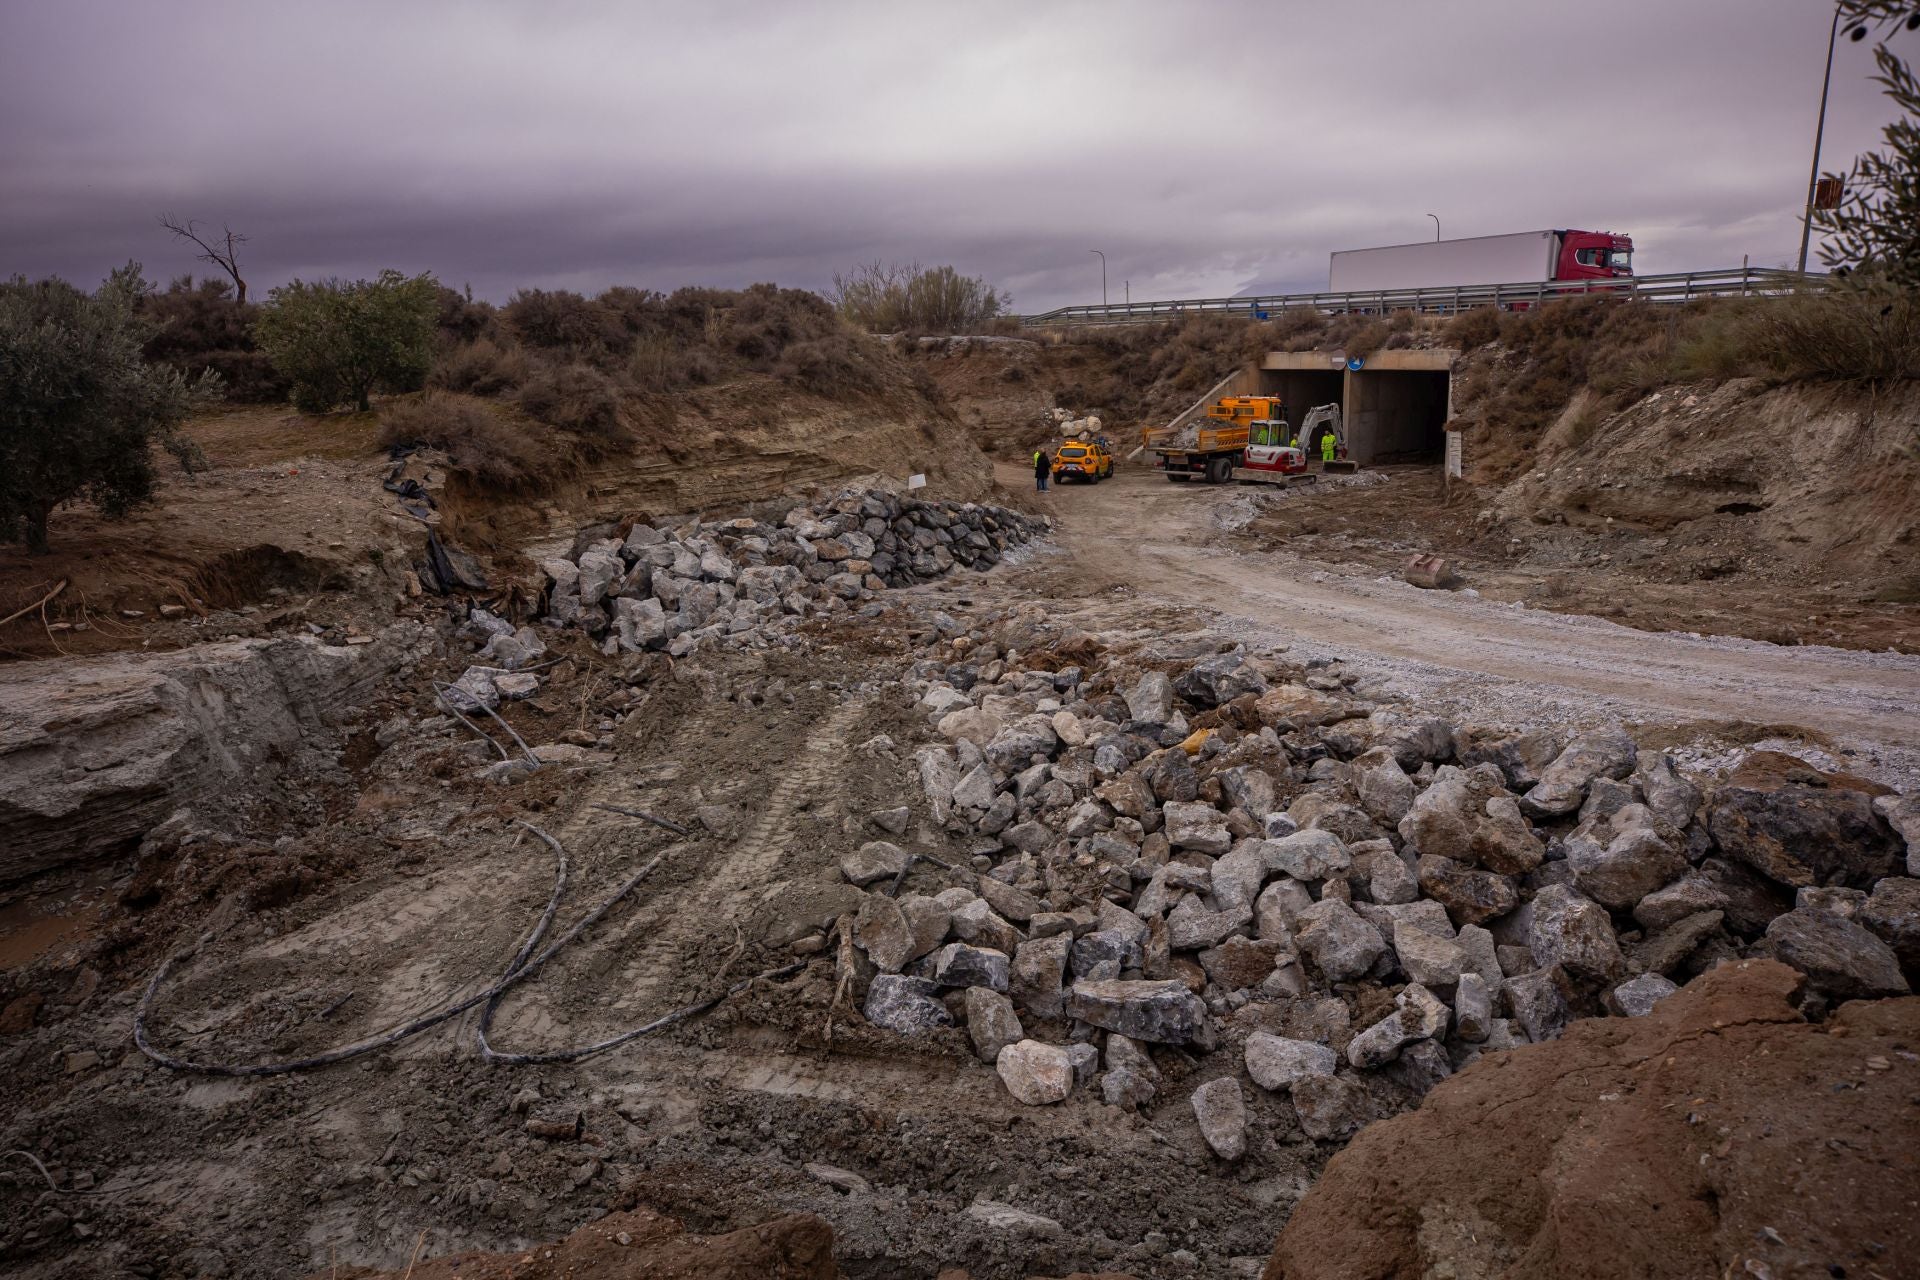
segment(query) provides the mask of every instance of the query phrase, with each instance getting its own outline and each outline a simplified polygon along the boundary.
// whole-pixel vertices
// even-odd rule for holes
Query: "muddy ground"
[[[840,1266],[851,1276],[928,1276],[957,1265],[983,1278],[1117,1268],[1144,1277],[1252,1275],[1332,1149],[1305,1138],[1284,1100],[1255,1099],[1249,1156],[1235,1167],[1207,1155],[1187,1100],[1204,1068],[1177,1060],[1152,1108],[1129,1116],[1084,1091],[1055,1108],[1016,1105],[956,1030],[915,1041],[876,1031],[834,1001],[832,959],[813,950],[845,897],[836,861],[852,846],[884,835],[962,867],[969,851],[930,820],[908,756],[931,733],[904,683],[935,608],[967,627],[1034,602],[1118,652],[1191,657],[1233,640],[1298,660],[1338,657],[1365,687],[1487,724],[1632,722],[1643,736],[1709,767],[1737,744],[1766,741],[1910,789],[1920,777],[1920,658],[1673,635],[1532,607],[1527,556],[1455,534],[1471,593],[1422,593],[1388,578],[1405,549],[1452,527],[1425,471],[1278,499],[1167,483],[1133,469],[1106,484],[1020,499],[1056,516],[1057,539],[992,570],[888,594],[883,616],[810,627],[800,649],[613,659],[559,636],[546,692],[508,713],[529,741],[585,744],[590,754],[504,786],[475,779],[488,749],[434,709],[427,678],[458,674],[465,652],[442,648],[357,714],[337,743],[338,769],[287,779],[244,829],[181,827],[130,858],[58,872],[7,893],[0,1067],[14,1087],[0,1142],[42,1160],[60,1193],[16,1155],[0,1173],[0,1257],[10,1273],[38,1277],[326,1274],[334,1265],[403,1268],[409,1257],[554,1239],[612,1210],[645,1206],[713,1234],[804,1211],[832,1224]],[[803,972],[757,983],[713,1012],[579,1064],[491,1065],[476,1051],[476,1010],[391,1050],[325,1069],[255,1079],[181,1073],[153,1064],[129,1043],[135,1002],[165,956],[186,955],[157,996],[150,1034],[165,1051],[219,1065],[293,1057],[380,1032],[500,976],[554,892],[554,855],[521,821],[559,840],[572,864],[557,918],[564,927],[656,855],[659,869],[535,978],[507,994],[492,1032],[496,1048],[526,1053],[588,1042],[707,998],[760,971],[804,961]],[[363,574],[317,606],[340,631],[406,614],[439,625],[439,606]],[[378,527],[387,509],[365,467],[339,488]],[[907,887],[937,893],[955,873],[923,861]],[[886,834],[871,815],[901,805],[913,810],[904,836]],[[685,826],[685,836],[595,806],[643,809]],[[315,605],[295,616],[247,615],[255,628],[303,628]],[[1579,587],[1595,605],[1609,597],[1604,576]]]

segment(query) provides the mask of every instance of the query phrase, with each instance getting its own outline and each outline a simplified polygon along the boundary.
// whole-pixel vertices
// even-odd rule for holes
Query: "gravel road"
[[[1047,572],[1052,586],[1067,577],[1086,585],[1094,620],[1122,604],[1149,602],[1215,612],[1213,629],[1231,636],[1290,643],[1297,652],[1336,655],[1410,696],[1489,722],[1591,722],[1608,719],[1669,723],[1724,722],[1808,730],[1846,749],[1849,766],[1907,787],[1920,779],[1920,657],[1816,647],[1784,647],[1742,639],[1635,630],[1599,619],[1484,601],[1464,592],[1427,592],[1381,577],[1288,557],[1284,550],[1240,555],[1212,545],[1223,506],[1246,492],[1237,487],[1178,486],[1129,468],[1099,486],[1059,490],[1041,499],[1059,523],[1058,541],[1071,573]]]

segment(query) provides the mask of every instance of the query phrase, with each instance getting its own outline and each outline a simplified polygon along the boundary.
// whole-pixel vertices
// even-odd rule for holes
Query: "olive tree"
[[[151,498],[155,479],[151,447],[157,440],[187,466],[198,457],[198,450],[176,430],[199,397],[216,394],[218,380],[207,376],[193,385],[175,368],[142,360],[142,349],[155,327],[139,315],[138,304],[148,288],[136,263],[114,272],[92,296],[55,277],[30,283],[22,276],[0,283],[0,539],[24,543],[31,553],[46,553],[49,516],[61,503],[90,499],[108,516],[119,516]]]
[[[1861,41],[1877,31],[1875,54],[1879,83],[1898,114],[1883,130],[1884,148],[1859,155],[1845,183],[1845,200],[1835,209],[1816,211],[1815,221],[1828,236],[1821,255],[1829,266],[1858,274],[1869,288],[1883,283],[1903,292],[1920,288],[1920,79],[1889,42],[1894,35],[1920,30],[1920,5],[1908,0],[1843,0],[1838,13],[1852,40]]]
[[[292,403],[304,412],[323,413],[344,405],[368,411],[373,391],[409,391],[421,388],[432,363],[433,342],[439,307],[439,285],[429,273],[411,277],[388,269],[373,280],[308,282],[296,281],[271,291],[270,303],[259,321],[255,340],[290,382]]]

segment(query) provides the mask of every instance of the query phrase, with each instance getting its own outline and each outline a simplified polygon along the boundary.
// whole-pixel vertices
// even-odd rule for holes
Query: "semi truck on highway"
[[[1342,293],[1457,286],[1593,280],[1632,276],[1632,239],[1626,235],[1575,230],[1544,230],[1333,252],[1330,259],[1329,292]]]

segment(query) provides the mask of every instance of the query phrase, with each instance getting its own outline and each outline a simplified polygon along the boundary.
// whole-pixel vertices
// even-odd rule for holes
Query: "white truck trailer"
[[[1632,240],[1628,236],[1571,230],[1544,230],[1333,252],[1330,263],[1329,290],[1336,293],[1631,277]]]

